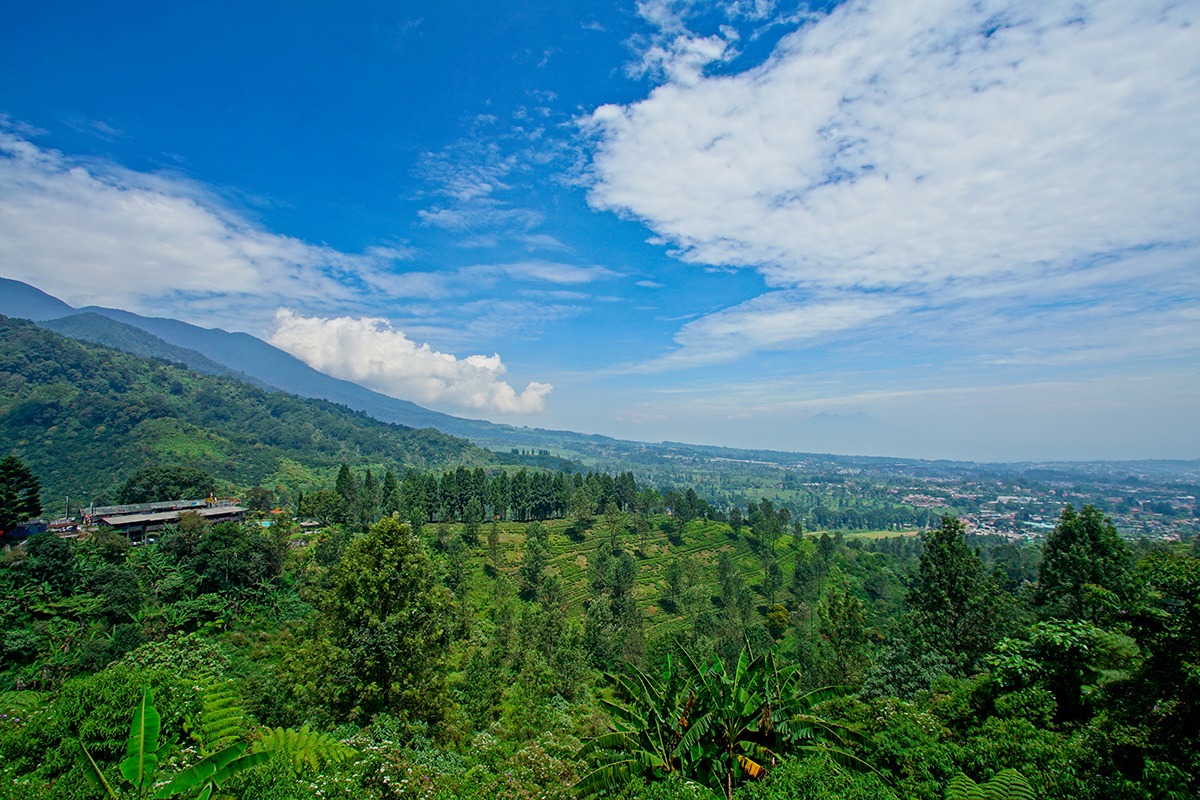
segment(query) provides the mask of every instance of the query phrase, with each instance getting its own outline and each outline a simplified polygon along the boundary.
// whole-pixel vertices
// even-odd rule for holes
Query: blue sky
[[[991,459],[1200,457],[1200,13],[1192,3],[871,0],[829,5],[754,0],[625,2],[89,3],[26,4],[7,10],[0,51],[0,275],[29,282],[75,305],[99,304],[257,334],[327,372],[452,414],[632,438],[832,452]]]

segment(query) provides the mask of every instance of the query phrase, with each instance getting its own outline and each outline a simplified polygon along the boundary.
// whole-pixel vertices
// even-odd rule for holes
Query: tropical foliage
[[[780,464],[746,466],[756,485],[712,482],[676,458],[677,483],[652,484],[636,464],[619,472],[543,469],[522,458],[563,466],[552,453],[492,455],[450,440],[372,423],[348,412],[93,348],[66,346],[25,325],[4,323],[14,346],[0,347],[0,436],[25,482],[55,487],[99,476],[113,499],[202,491],[237,492],[256,510],[245,523],[211,524],[188,514],[145,544],[102,529],[77,539],[46,533],[8,544],[0,566],[0,796],[34,800],[161,796],[363,800],[578,797],[803,800],[1034,796],[1048,800],[1185,798],[1200,795],[1200,546],[1192,541],[1136,541],[1094,506],[1066,507],[1042,543],[979,536],[951,514],[939,520],[863,476],[817,475],[810,483]],[[881,523],[873,535],[813,528],[817,519]],[[1199,492],[1182,485],[1169,512]],[[887,530],[904,519],[922,530]]]
[[[235,774],[263,763],[270,757],[266,753],[244,754],[246,743],[232,744],[175,773],[164,774],[162,765],[175,742],[167,741],[160,745],[161,718],[154,706],[150,689],[145,688],[141,701],[134,711],[124,757],[119,766],[121,775],[130,787],[127,796],[141,800],[148,797],[169,798],[198,792],[196,800],[209,800],[214,790]],[[80,745],[86,774],[112,800],[120,800],[123,795],[118,793],[86,748]]]
[[[656,681],[634,667],[627,676],[614,678],[624,700],[606,703],[614,712],[614,732],[591,739],[580,754],[608,749],[616,756],[597,767],[577,785],[582,794],[590,794],[619,786],[635,775],[665,777],[674,773],[731,799],[735,789],[748,779],[761,779],[784,755],[820,750],[848,764],[861,765],[861,761],[846,750],[846,740],[855,738],[850,728],[819,716],[816,707],[840,693],[832,688],[804,691],[798,666],[780,666],[771,651],[756,656],[745,646],[731,672],[719,658],[700,663],[685,653],[682,665],[667,657],[661,679]]]

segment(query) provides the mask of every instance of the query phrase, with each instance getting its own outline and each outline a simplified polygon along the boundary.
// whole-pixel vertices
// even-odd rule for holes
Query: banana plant
[[[102,789],[110,800],[185,797],[193,797],[197,800],[210,800],[213,791],[232,775],[265,762],[271,757],[267,752],[245,754],[245,742],[231,745],[172,775],[165,775],[159,767],[175,742],[168,741],[160,745],[161,718],[154,706],[151,690],[145,688],[139,705],[134,709],[125,756],[118,767],[121,775],[131,788],[127,793],[118,793],[82,743],[80,747],[85,772],[94,785]]]
[[[679,669],[669,659],[661,681],[653,681],[631,666],[628,678],[615,678],[623,702],[608,703],[614,714],[614,731],[591,740],[581,752],[581,756],[596,750],[615,751],[616,757],[594,770],[575,786],[583,796],[618,787],[636,775],[657,779],[673,772],[718,797],[732,798],[735,788],[747,779],[759,779],[785,755],[819,749],[845,765],[872,769],[843,748],[857,736],[851,729],[828,720],[816,713],[816,705],[847,690],[828,688],[806,693],[800,690],[800,674],[796,667],[779,668],[771,652],[756,656],[746,646],[731,672],[717,656],[710,663],[699,663],[685,652]]]
[[[601,765],[586,776],[575,787],[584,796],[619,787],[635,776],[647,772],[658,778],[681,770],[681,761],[675,750],[690,725],[696,699],[696,695],[680,664],[667,655],[661,680],[655,680],[633,665],[628,666],[626,675],[610,675],[625,702],[602,700],[612,714],[614,730],[590,740],[578,754],[583,756],[599,751],[618,752],[619,756]]]

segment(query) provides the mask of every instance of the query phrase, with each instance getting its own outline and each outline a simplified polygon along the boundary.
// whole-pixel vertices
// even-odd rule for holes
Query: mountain
[[[30,285],[18,281],[0,278],[0,315],[33,320],[73,338],[104,344],[128,352],[173,360],[207,374],[227,374],[302,396],[328,400],[369,414],[377,419],[416,428],[431,427],[456,435],[501,434],[490,428],[509,429],[486,421],[468,420],[430,410],[409,401],[393,398],[319,372],[294,357],[248,334],[204,328],[169,318],[146,317],[124,310],[93,306],[76,309]],[[106,317],[123,327],[103,326],[95,317]],[[527,446],[527,437],[516,437]],[[155,342],[134,331],[154,337]],[[64,317],[79,317],[67,322]]]
[[[75,313],[75,309],[62,301],[30,285],[12,279],[0,278],[0,313],[6,316],[41,321],[53,319]]]
[[[463,440],[431,429],[419,430],[385,423],[333,403],[274,392],[222,375],[205,375],[179,366],[67,338],[27,321],[0,317],[0,451],[16,453],[42,480],[45,497],[111,498],[122,481],[142,467],[167,464],[196,467],[236,486],[262,485],[303,492],[326,485],[341,462],[396,470],[496,464],[496,456]]]
[[[391,397],[314,370],[296,358],[248,334],[204,328],[169,318],[147,317],[123,310],[92,306],[76,309],[28,284],[0,278],[0,314],[38,321],[47,327],[75,338],[101,343],[127,352],[165,358],[209,374],[228,374],[270,388],[341,404],[380,420],[416,428],[434,428],[445,433],[469,439],[483,448],[553,450],[570,457],[603,458],[606,464],[614,449],[623,450],[618,440],[602,436],[506,425],[462,418],[427,409],[409,401]],[[127,327],[104,327],[94,316],[104,317]],[[87,319],[62,319],[74,315],[88,315]],[[154,342],[132,331],[136,330],[154,337]],[[627,443],[640,451],[641,444]]]
[[[290,355],[250,335],[203,328],[172,319],[145,317],[123,310],[93,307],[78,310],[34,287],[18,281],[0,278],[0,314],[39,321],[42,325],[80,339],[97,342],[129,352],[163,358],[212,375],[223,374],[250,381],[262,387],[334,402],[382,421],[417,428],[431,428],[497,451],[521,450],[523,463],[534,465],[540,456],[551,467],[558,465],[553,455],[575,460],[590,468],[615,473],[634,467],[641,476],[670,481],[686,474],[694,480],[697,468],[712,476],[759,465],[764,469],[815,472],[840,469],[862,470],[868,473],[958,477],[982,469],[1011,473],[1032,468],[1032,464],[995,465],[872,456],[823,455],[835,452],[910,451],[915,440],[903,430],[894,430],[867,414],[818,414],[796,423],[809,451],[804,453],[741,449],[670,442],[652,443],[620,440],[601,435],[505,425],[451,416],[320,373]],[[1116,462],[1093,469],[1122,470],[1128,468]],[[1158,469],[1173,474],[1180,466],[1173,462]],[[530,457],[529,451],[548,454]],[[95,317],[111,320],[108,326]]]
[[[181,364],[194,371],[209,375],[224,375],[246,381],[267,389],[274,389],[257,379],[219,363],[192,349],[173,345],[141,329],[102,315],[90,312],[73,313],[69,315],[39,322],[39,326],[77,340],[90,342],[148,358],[155,358]]]

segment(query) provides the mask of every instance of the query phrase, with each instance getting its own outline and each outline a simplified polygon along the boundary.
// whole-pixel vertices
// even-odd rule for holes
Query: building
[[[89,510],[90,523],[104,525],[134,541],[142,541],[148,535],[161,530],[168,525],[176,524],[183,513],[193,513],[210,522],[242,522],[248,509],[227,501],[212,502],[200,500],[102,507]]]

